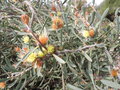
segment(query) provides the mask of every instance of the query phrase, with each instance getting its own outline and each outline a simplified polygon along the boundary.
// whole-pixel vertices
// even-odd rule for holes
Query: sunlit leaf
[[[66,62],[62,59],[56,55],[54,53],[53,55],[57,61],[61,64],[65,64]]]

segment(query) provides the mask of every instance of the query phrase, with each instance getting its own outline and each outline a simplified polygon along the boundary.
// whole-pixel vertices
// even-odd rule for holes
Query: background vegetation
[[[120,25],[120,17],[118,16],[119,8],[115,9],[115,16],[114,23],[105,18],[109,11],[109,8],[105,8],[103,13],[101,15],[96,9],[96,7],[86,6],[84,4],[85,2],[78,7],[76,3],[71,0],[67,2],[62,2],[62,4],[60,0],[56,0],[55,2],[47,0],[30,1],[28,0],[24,1],[22,0],[18,1],[14,0],[1,0],[0,3],[0,82],[5,82],[5,87],[2,89],[9,90],[108,90],[120,89],[120,83],[119,79],[120,79],[119,73],[120,67]],[[47,31],[49,40],[47,45],[53,45],[56,49],[55,55],[50,54],[50,57],[42,58],[43,65],[36,69],[29,63],[24,63],[20,61],[27,57],[32,51],[36,46],[36,45],[30,33],[25,32],[26,26],[21,20],[21,15],[27,14],[30,18],[29,26],[34,33],[39,35],[45,30]],[[62,18],[64,25],[63,27],[57,30],[53,30],[51,26],[53,22],[52,19],[55,15],[56,16]],[[19,52],[15,52],[15,47],[20,47],[21,49],[24,47],[29,47],[30,51],[23,58],[19,58]],[[92,28],[94,31],[94,37],[84,37],[83,31],[87,30],[88,31]],[[27,45],[22,41],[23,37],[27,35],[30,37],[30,41]],[[56,10],[50,9],[55,6]],[[68,3],[65,7],[64,3]],[[116,0],[116,2],[120,0]],[[50,16],[53,14],[54,16]]]

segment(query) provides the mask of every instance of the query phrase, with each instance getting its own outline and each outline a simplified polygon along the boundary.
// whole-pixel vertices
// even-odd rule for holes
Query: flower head
[[[53,23],[52,26],[53,29],[56,30],[63,27],[64,23],[62,19],[58,17],[54,17],[52,20]]]
[[[3,89],[5,88],[6,84],[5,82],[0,82],[0,88]]]
[[[63,14],[61,12],[57,12],[57,16],[61,16]]]
[[[55,51],[55,47],[52,45],[48,45],[47,48],[47,52],[50,54],[54,52]]]
[[[85,29],[82,33],[83,37],[88,38],[90,36],[88,31],[86,30]]]
[[[28,57],[26,61],[30,63],[34,62],[37,57],[37,54],[35,53],[31,53]]]
[[[26,15],[21,15],[21,20],[23,23],[28,25],[29,21],[29,16],[25,14]]]
[[[90,37],[94,37],[95,33],[93,29],[90,29],[89,32]]]
[[[54,4],[53,4],[51,8],[51,10],[56,12],[56,8]]]
[[[111,72],[111,76],[115,77],[118,76],[118,70],[113,69]]]
[[[55,30],[59,29],[57,25],[53,23],[52,25],[52,29]]]
[[[13,49],[17,52],[20,52],[20,48],[18,46]]]
[[[29,37],[27,36],[23,36],[23,39],[24,43],[28,43],[29,41]]]
[[[39,40],[43,46],[44,45],[47,44],[48,40],[48,36],[46,31],[45,31],[40,35],[39,36]]]

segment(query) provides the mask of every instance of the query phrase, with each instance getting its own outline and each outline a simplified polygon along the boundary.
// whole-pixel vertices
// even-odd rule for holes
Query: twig
[[[20,76],[21,76],[25,73],[32,69],[32,67],[30,67],[25,70],[21,72],[19,72],[11,73],[11,76],[6,78],[9,78],[7,79],[11,78],[12,78],[12,79],[17,77]]]
[[[62,84],[63,90],[67,90],[65,88],[65,82],[64,77],[64,73],[62,64],[60,64],[60,65],[62,72]]]
[[[19,18],[21,16],[12,15],[8,15],[10,16],[0,16],[0,20],[4,19],[5,18],[9,18],[14,17]]]
[[[32,6],[30,2],[28,1],[24,1],[24,3],[28,5],[30,10],[31,10],[32,15],[36,15],[35,16],[38,22],[41,26],[42,28],[42,24],[39,19],[36,12],[35,11]]]
[[[12,7],[10,7],[14,10],[16,10],[22,13],[23,15],[24,13],[24,11],[16,7],[15,5],[11,4]]]
[[[95,45],[90,45],[80,48],[74,50],[70,50],[58,51],[55,53],[60,54],[69,53],[73,53],[81,51],[87,49],[92,48],[96,46],[100,46],[103,45],[104,48],[104,44],[94,44]]]
[[[33,37],[34,38],[38,41],[39,45],[45,48],[46,50],[46,47],[40,42],[38,38],[33,32],[27,24],[26,26],[27,28],[30,32]]]

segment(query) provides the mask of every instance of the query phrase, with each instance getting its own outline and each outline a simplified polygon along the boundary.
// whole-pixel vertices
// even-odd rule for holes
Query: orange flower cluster
[[[55,5],[52,5],[51,10],[56,12],[56,8]]]
[[[88,32],[88,30],[84,30],[83,33],[82,31],[83,37],[87,38],[90,37],[94,37],[95,33],[94,29],[90,29]]]
[[[111,76],[115,77],[118,76],[118,70],[113,69],[111,72]]]
[[[21,20],[23,23],[28,25],[29,21],[29,16],[27,15],[21,15]]]
[[[17,46],[18,47],[16,47],[13,49],[17,52],[20,52],[21,49]]]
[[[4,82],[0,82],[0,88],[3,89],[6,87],[6,83]]]
[[[42,67],[43,63],[42,60],[41,60],[38,58],[37,58],[35,63],[34,64],[34,68],[38,68]]]
[[[90,29],[89,32],[90,37],[94,37],[95,33],[93,29]]]
[[[42,35],[39,36],[39,40],[43,46],[44,45],[48,42],[48,36]]]
[[[53,30],[55,30],[59,29],[63,27],[64,23],[62,19],[58,17],[54,17],[52,21],[53,22],[52,27]]]

